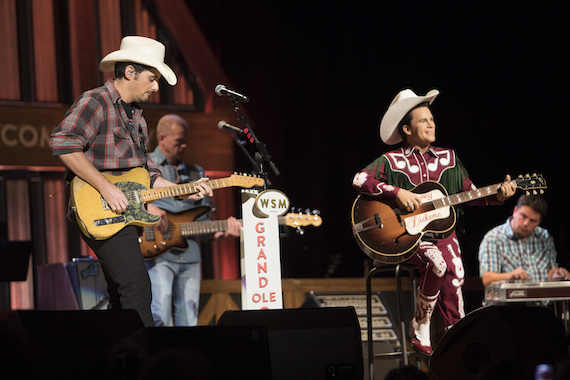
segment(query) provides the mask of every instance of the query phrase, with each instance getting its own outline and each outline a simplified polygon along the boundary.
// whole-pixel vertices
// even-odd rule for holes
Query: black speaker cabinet
[[[40,378],[51,379],[102,379],[99,370],[101,366],[100,355],[108,348],[144,327],[136,311],[131,310],[103,311],[40,311],[23,310],[19,311],[0,311],[0,379],[36,379]]]
[[[467,315],[450,329],[442,338],[435,349],[430,361],[430,370],[438,380],[473,379],[534,379],[534,371],[537,364],[561,362],[567,360],[568,356],[564,327],[551,310],[545,307],[523,306],[489,306],[475,310]]]
[[[314,308],[248,311],[226,311],[220,318],[218,325],[223,326],[237,325],[244,326],[261,326],[266,327],[271,367],[272,379],[363,379],[363,368],[362,345],[359,325],[355,311],[353,307]]]

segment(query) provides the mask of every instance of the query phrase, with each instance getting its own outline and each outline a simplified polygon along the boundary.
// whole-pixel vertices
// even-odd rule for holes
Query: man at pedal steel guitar
[[[176,75],[164,62],[165,48],[162,43],[146,37],[129,36],[122,39],[119,50],[110,53],[101,60],[99,67],[102,72],[115,71],[115,78],[109,80],[102,86],[85,92],[75,101],[53,133],[50,142],[53,154],[59,156],[69,171],[78,176],[98,191],[111,209],[119,215],[126,210],[129,202],[123,191],[102,174],[121,175],[136,167],[146,168],[150,173],[151,187],[171,186],[175,184],[162,178],[158,169],[147,156],[148,131],[140,104],[147,101],[150,95],[159,89],[159,80],[162,76],[171,86],[177,83]],[[136,309],[145,326],[154,326],[151,310],[151,288],[149,278],[139,246],[137,226],[129,225],[109,238],[96,240],[82,234],[83,238],[93,250],[100,261],[107,283],[111,309]],[[211,188],[205,184],[197,186],[197,192],[187,199],[198,200],[213,193]],[[92,202],[101,202],[96,198]]]
[[[168,326],[172,318],[173,326],[196,326],[198,314],[201,276],[201,255],[199,241],[195,238],[187,238],[188,247],[182,249],[174,248],[155,258],[146,260],[146,265],[150,276],[153,296],[151,307],[156,326]],[[187,123],[180,115],[168,114],[160,119],[157,126],[157,137],[158,145],[154,152],[150,153],[150,158],[159,168],[165,178],[177,183],[192,182],[206,175],[203,169],[196,165],[182,162],[189,136],[189,128]],[[166,232],[169,226],[167,212],[178,214],[196,207],[209,205],[209,197],[205,197],[199,201],[186,200],[182,201],[171,198],[162,199],[148,205],[148,211],[162,217],[157,227],[162,233]],[[214,233],[212,238],[217,239],[235,238],[240,236],[241,224],[236,218],[230,216],[227,220],[227,230]]]
[[[536,282],[558,279],[570,279],[570,274],[567,269],[559,267],[557,263],[557,254],[552,235],[545,229],[539,226],[547,212],[547,203],[540,195],[522,195],[518,200],[512,214],[505,223],[490,230],[483,238],[479,248],[479,269],[483,285],[487,286],[493,282],[515,280],[528,280]]]
[[[432,89],[424,96],[418,96],[410,89],[399,91],[381,120],[379,132],[382,141],[388,145],[394,145],[402,142],[400,147],[382,155],[357,174],[353,180],[353,186],[359,193],[386,199],[394,199],[403,213],[412,213],[419,208],[422,202],[420,195],[409,190],[426,181],[434,181],[443,184],[449,195],[475,189],[463,165],[453,150],[432,146],[436,139],[436,127],[430,106],[438,94],[438,90]],[[462,291],[464,280],[464,271],[459,244],[455,231],[449,236],[441,240],[422,239],[415,254],[409,260],[417,265],[421,276],[418,284],[415,314],[410,324],[411,343],[415,350],[428,355],[432,353],[430,333],[430,324],[433,311],[437,307],[447,327],[451,327],[465,315]],[[469,203],[479,205],[500,204],[514,194],[516,188],[508,174],[495,196],[483,198]]]

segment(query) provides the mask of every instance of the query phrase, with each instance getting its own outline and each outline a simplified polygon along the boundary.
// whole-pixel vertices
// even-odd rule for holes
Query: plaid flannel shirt
[[[545,281],[549,270],[557,266],[557,253],[555,247],[554,240],[547,230],[539,226],[535,228],[531,236],[524,240],[516,237],[510,224],[512,217],[503,224],[492,229],[484,236],[479,249],[479,268],[481,276],[485,272],[508,273],[519,267],[525,270],[529,275],[532,281]]]
[[[142,115],[142,108],[137,104],[133,104],[132,113],[132,119],[129,119],[121,101],[120,95],[110,78],[103,86],[85,92],[78,98],[67,112],[63,120],[52,134],[50,142],[53,155],[57,156],[74,152],[84,152],[90,162],[100,171],[112,174],[122,174],[135,167],[146,167],[151,173],[151,185],[161,172],[148,157],[147,145],[149,140],[147,123]]]

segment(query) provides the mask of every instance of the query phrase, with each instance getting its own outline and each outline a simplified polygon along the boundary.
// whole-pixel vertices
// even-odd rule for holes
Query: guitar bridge
[[[383,226],[379,215],[377,214],[373,214],[375,215],[358,223],[353,226],[353,232],[358,233],[370,230],[376,228],[382,228]],[[374,220],[374,224],[371,225],[367,227],[364,226],[364,224]]]

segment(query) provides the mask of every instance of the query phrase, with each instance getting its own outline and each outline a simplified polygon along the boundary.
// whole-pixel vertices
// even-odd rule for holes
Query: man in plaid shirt
[[[484,287],[496,281],[520,280],[543,281],[561,278],[570,278],[570,273],[564,268],[558,267],[556,251],[553,238],[547,230],[539,226],[547,213],[547,202],[539,195],[522,195],[519,199],[511,217],[503,224],[492,229],[484,236],[479,249],[480,273]]]
[[[159,170],[147,156],[148,131],[140,104],[147,101],[150,95],[159,89],[159,80],[162,76],[171,86],[177,83],[176,75],[164,62],[165,47],[162,43],[146,37],[130,36],[122,39],[120,50],[112,52],[102,59],[99,66],[101,71],[115,71],[115,78],[106,82],[104,86],[83,93],[68,110],[63,120],[53,133],[50,142],[53,154],[59,156],[69,171],[78,176],[99,191],[111,209],[120,214],[127,209],[128,199],[122,191],[100,173],[120,175],[136,167],[143,167],[149,170],[152,187],[171,186],[175,184],[163,178]],[[111,309],[137,309],[144,326],[155,326],[150,309],[151,299],[150,280],[139,248],[137,227],[131,225],[124,228],[110,238],[103,240],[95,240],[82,234],[83,238],[96,254],[101,264],[107,282]],[[197,185],[198,193],[188,196],[187,199],[196,200],[212,195],[212,189],[206,184]],[[209,179],[205,178],[196,182],[204,182]]]

